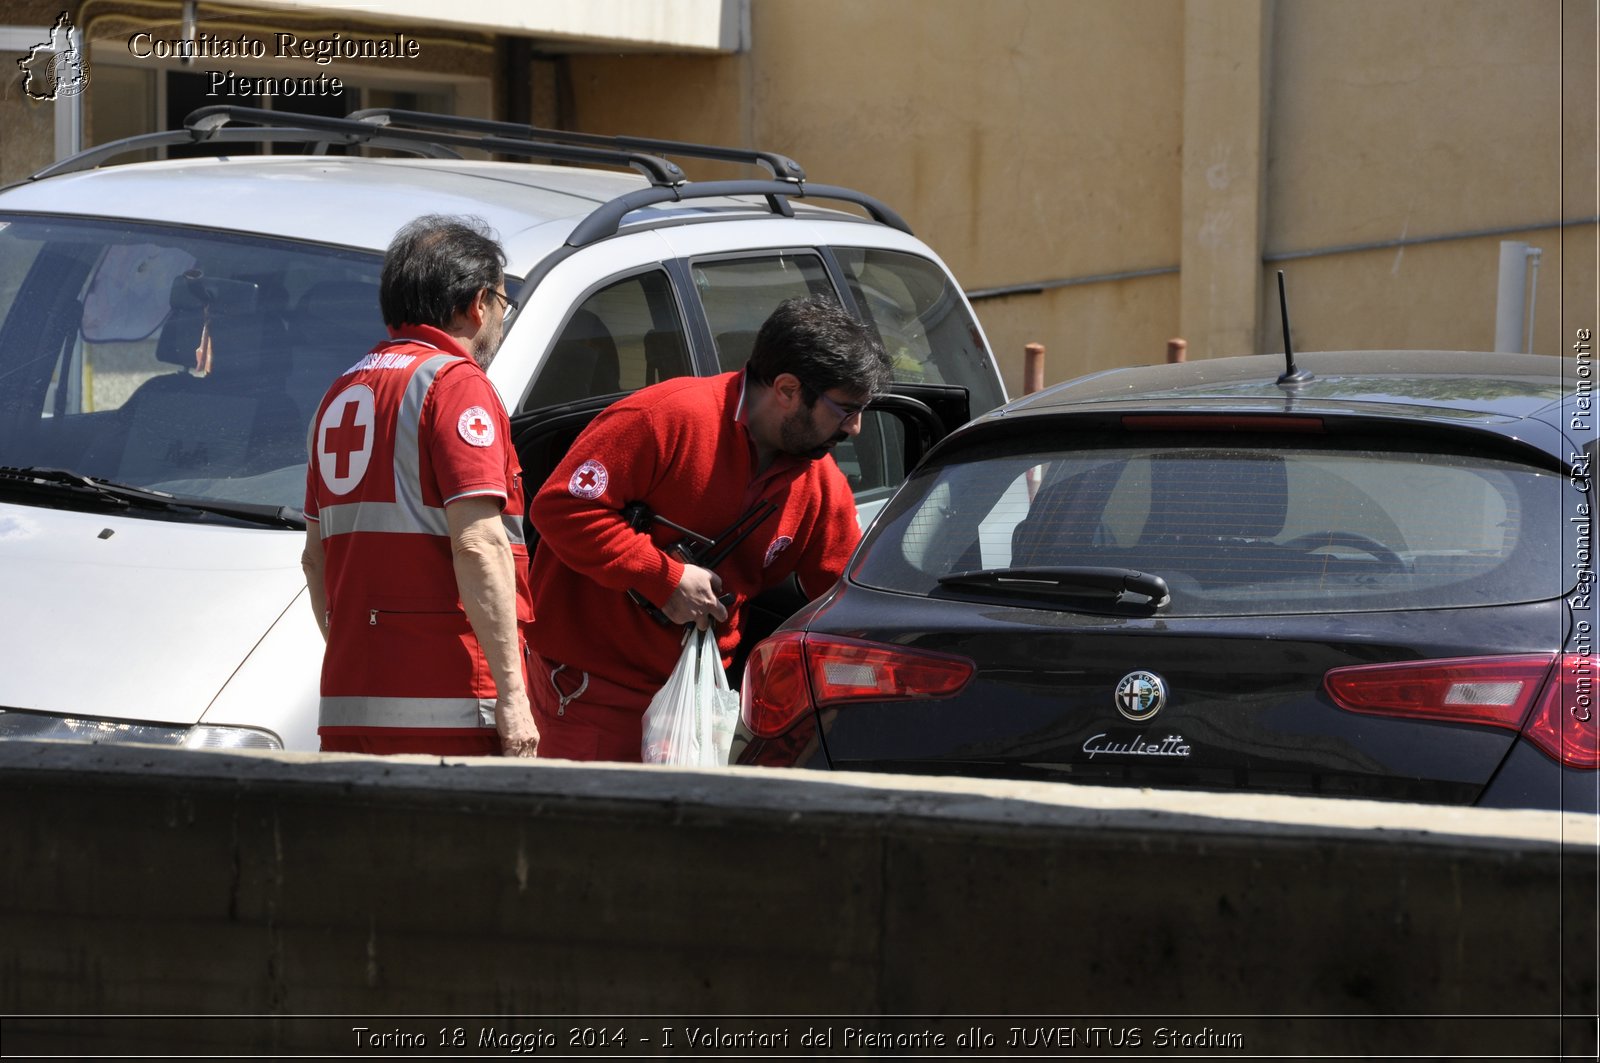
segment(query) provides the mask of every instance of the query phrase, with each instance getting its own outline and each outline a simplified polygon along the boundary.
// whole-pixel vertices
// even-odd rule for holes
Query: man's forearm
[[[517,621],[514,559],[497,510],[489,517],[480,517],[464,523],[458,534],[453,529],[452,540],[454,570],[463,607],[484,654],[500,696],[523,690],[524,682]]]

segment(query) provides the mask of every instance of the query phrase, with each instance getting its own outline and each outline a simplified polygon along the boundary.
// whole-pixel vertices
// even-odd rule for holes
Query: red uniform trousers
[[[584,674],[565,667],[551,675],[557,666],[532,653],[528,664],[530,704],[541,735],[537,755],[541,758],[642,763],[642,718],[651,698],[591,674],[585,687]],[[572,695],[582,687],[581,693],[562,704],[562,699]]]

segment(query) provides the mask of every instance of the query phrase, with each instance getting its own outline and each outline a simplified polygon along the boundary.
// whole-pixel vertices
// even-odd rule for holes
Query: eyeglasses
[[[493,288],[484,288],[485,291],[501,300],[504,304],[503,321],[508,320],[517,306],[516,302],[506,295],[505,293]]]
[[[819,391],[817,395],[822,402],[839,417],[838,427],[841,428],[852,419],[864,414],[867,404],[859,404],[841,405],[824,393]]]

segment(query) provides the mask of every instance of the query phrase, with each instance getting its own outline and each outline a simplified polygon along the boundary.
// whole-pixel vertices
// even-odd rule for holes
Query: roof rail
[[[141,135],[99,145],[36,172],[31,180],[92,168],[120,155],[168,146],[199,144],[313,142],[319,155],[331,144],[380,147],[426,157],[460,159],[453,147],[466,147],[515,156],[632,167],[645,175],[655,187],[671,188],[687,182],[682,169],[659,154],[764,166],[792,194],[805,180],[805,171],[796,160],[775,152],[633,136],[610,136],[542,128],[523,124],[389,108],[366,108],[343,118],[223,104],[198,108],[185,117],[183,129]],[[775,211],[788,212],[782,202],[769,196]]]
[[[739,181],[701,182],[673,188],[647,188],[624,194],[597,207],[576,226],[564,244],[544,256],[525,276],[515,298],[516,305],[526,305],[529,297],[555,267],[583,248],[618,234],[622,220],[631,212],[658,203],[728,196],[764,196],[773,213],[794,216],[788,197],[831,199],[856,204],[866,209],[874,220],[911,235],[912,230],[900,215],[879,201],[863,193],[835,186],[794,184],[782,181],[743,180]]]
[[[625,194],[601,205],[576,226],[565,244],[578,249],[617,234],[623,219],[628,214],[643,207],[665,202],[732,196],[764,196],[775,213],[793,215],[787,203],[787,197],[828,199],[852,203],[864,208],[874,220],[909,234],[913,231],[900,215],[883,203],[863,193],[842,187],[811,184],[795,184],[773,180],[737,180],[731,181],[700,182],[680,187],[648,188]]]
[[[794,159],[774,152],[623,135],[611,136],[544,128],[515,123],[387,108],[371,108],[350,113],[349,118],[390,127],[401,125],[413,128],[480,133],[520,138],[543,143],[559,143],[624,150],[635,150],[667,155],[765,166],[775,179],[803,183],[806,172]]]
[[[329,144],[380,147],[429,158],[460,159],[460,154],[442,145],[390,137],[381,131],[369,132],[332,133],[301,127],[282,127],[270,129],[256,128],[216,129],[202,134],[189,128],[143,134],[111,141],[77,153],[31,174],[29,181],[92,169],[113,158],[126,154],[168,146],[189,145],[200,143],[316,143],[321,154]]]
[[[398,128],[360,119],[319,116],[227,105],[214,105],[195,110],[185,118],[185,127],[205,135],[199,138],[206,139],[229,122],[243,121],[266,127],[293,124],[306,128],[344,134],[380,136],[404,142],[464,147],[525,157],[631,167],[640,171],[656,186],[669,187],[686,181],[683,171],[670,161],[646,153],[572,144],[549,143],[487,135],[469,135],[449,132]]]

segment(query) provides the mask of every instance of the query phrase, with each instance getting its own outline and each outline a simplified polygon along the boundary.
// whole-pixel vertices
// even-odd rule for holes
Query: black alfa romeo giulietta
[[[868,531],[845,578],[753,651],[745,672],[737,763],[1062,780],[1097,784],[1311,794],[1596,812],[1600,778],[1596,720],[1592,546],[1596,421],[1588,357],[1402,351],[1305,354],[1291,377],[1281,357],[1233,358],[1099,373],[1014,402],[967,425],[937,445]]]

